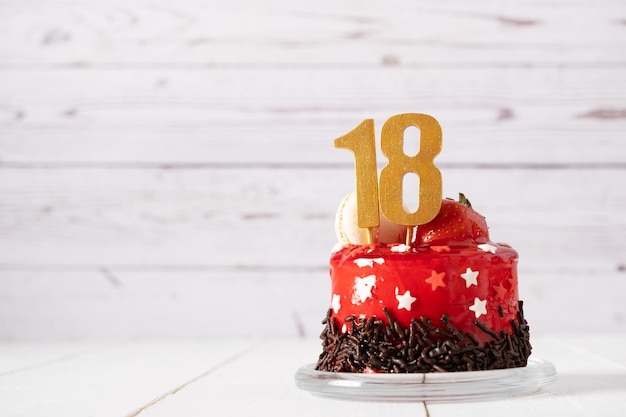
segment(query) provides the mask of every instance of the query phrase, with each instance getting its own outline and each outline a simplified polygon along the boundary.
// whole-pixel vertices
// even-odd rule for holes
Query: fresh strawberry
[[[436,246],[441,245],[450,245],[454,246],[462,243],[473,242],[483,243],[489,240],[488,227],[485,218],[473,209],[469,201],[464,195],[460,193],[458,202],[451,199],[444,199],[438,214],[431,222],[418,226],[415,244]]]

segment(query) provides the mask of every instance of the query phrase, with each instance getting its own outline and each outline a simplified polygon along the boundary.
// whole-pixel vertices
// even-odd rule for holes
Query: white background
[[[377,134],[385,119],[397,113],[418,112],[434,115],[443,127],[444,149],[436,161],[443,174],[445,196],[464,192],[489,222],[492,238],[513,245],[520,253],[520,290],[532,332],[626,332],[626,24],[626,2],[614,1],[327,1],[202,1],[198,0],[64,1],[0,1],[0,341],[55,341],[292,336],[315,337],[329,304],[328,256],[335,241],[333,221],[337,204],[355,186],[351,153],[333,148],[333,141],[367,118],[375,118]]]

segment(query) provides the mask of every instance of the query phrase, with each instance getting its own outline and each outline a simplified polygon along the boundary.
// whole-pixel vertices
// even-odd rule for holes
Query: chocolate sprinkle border
[[[445,327],[436,327],[429,318],[412,319],[409,327],[405,328],[396,321],[388,310],[384,309],[388,322],[372,317],[366,320],[357,318],[353,315],[343,319],[348,328],[345,333],[341,331],[340,321],[332,317],[330,308],[322,324],[326,325],[321,335],[323,349],[315,368],[321,371],[363,373],[372,371],[386,373],[414,373],[468,371],[502,369],[526,366],[532,347],[530,343],[529,326],[523,315],[523,302],[519,300],[518,320],[511,320],[513,332],[509,334],[503,330],[498,334],[477,319],[474,323],[478,331],[486,333],[493,339],[481,345],[473,333],[467,332],[463,334],[451,322],[447,315],[442,315],[441,320]]]

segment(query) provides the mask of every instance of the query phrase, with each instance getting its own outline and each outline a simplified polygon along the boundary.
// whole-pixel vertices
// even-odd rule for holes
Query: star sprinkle
[[[352,298],[352,303],[358,305],[362,303],[366,300],[372,296],[372,290],[375,286],[376,280],[376,275],[370,275],[362,278],[355,277],[354,292]]]
[[[468,308],[475,313],[475,318],[479,318],[482,315],[487,314],[486,306],[487,300],[481,300],[475,296],[474,300],[474,304]]]
[[[391,251],[394,252],[402,253],[409,252],[409,250],[412,248],[409,246],[404,244],[401,244],[391,247]]]
[[[445,277],[445,272],[439,273],[435,272],[437,271],[432,270],[431,275],[430,277],[425,280],[425,282],[431,284],[432,286],[432,291],[434,291],[439,287],[445,288],[447,286],[446,285],[443,281],[444,275]]]
[[[499,283],[498,286],[495,286],[493,287],[496,293],[496,297],[501,300],[504,300],[505,296],[506,296],[507,290],[502,284],[503,283]]]
[[[485,252],[489,252],[495,254],[497,249],[497,247],[487,243],[485,244],[481,244],[477,245],[478,248]]]
[[[398,310],[402,309],[403,308],[407,310],[407,311],[411,311],[411,307],[412,305],[416,300],[416,298],[411,296],[410,291],[406,291],[403,295],[399,295],[399,290],[397,286],[395,290],[396,296],[396,298],[398,302]]]
[[[466,282],[466,288],[468,288],[472,285],[477,285],[477,278],[479,274],[479,271],[472,271],[471,268],[467,268],[465,273],[464,273],[460,275]]]
[[[358,267],[362,268],[367,266],[372,268],[374,263],[380,265],[384,264],[384,259],[382,258],[358,258],[353,261]]]
[[[331,306],[335,314],[339,314],[338,313],[341,307],[340,299],[340,295],[336,294],[333,294],[332,299]]]

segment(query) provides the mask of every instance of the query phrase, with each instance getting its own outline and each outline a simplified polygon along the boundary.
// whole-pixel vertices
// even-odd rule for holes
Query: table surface
[[[626,344],[626,335],[582,335],[535,336],[533,355],[551,361],[558,370],[558,380],[535,395],[496,401],[443,403],[352,401],[322,398],[296,388],[294,381],[295,372],[301,366],[314,361],[320,350],[319,341],[311,339],[229,340],[173,342],[131,342],[99,344],[0,344],[0,413],[4,416],[121,416],[192,416],[225,415],[234,416],[267,415],[277,416],[340,415],[378,416],[383,415],[441,416],[445,415],[552,416],[558,411],[570,416],[623,416],[626,412],[626,359],[622,353]]]

